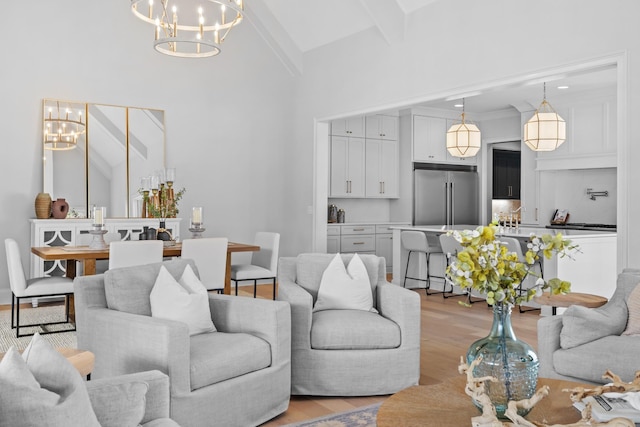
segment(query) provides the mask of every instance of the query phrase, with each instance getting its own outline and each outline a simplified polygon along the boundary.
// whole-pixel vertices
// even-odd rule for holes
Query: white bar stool
[[[504,243],[507,248],[509,252],[514,252],[518,257],[519,261],[526,264],[524,252],[522,248],[522,243],[518,239],[509,237],[500,237],[500,241]],[[528,276],[528,272],[527,274],[523,279],[518,289],[519,297],[527,293],[529,289],[524,287],[525,281]],[[539,259],[529,268],[531,269],[537,266],[540,277],[544,278],[542,269],[541,260]],[[525,309],[522,308],[522,304],[518,306],[520,314],[526,312],[540,310],[540,308],[536,307]]]
[[[432,277],[440,278],[444,280],[444,277],[438,276],[432,276],[430,272],[430,259],[432,253],[442,253],[442,251],[438,245],[430,245],[427,236],[424,232],[409,230],[401,232],[401,242],[404,248],[408,251],[407,264],[405,271],[405,275],[403,283],[403,287],[406,287],[406,283],[407,279],[422,281],[426,281],[426,294],[429,295],[445,293],[444,286],[442,291],[429,292]],[[427,267],[426,270],[426,279],[422,279],[417,277],[412,277],[408,276],[409,267],[411,256],[413,252],[425,254]]]

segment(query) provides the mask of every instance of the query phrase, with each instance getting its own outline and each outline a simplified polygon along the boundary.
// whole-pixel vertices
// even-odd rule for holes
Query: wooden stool
[[[572,305],[578,305],[590,308],[597,308],[607,303],[609,299],[598,295],[582,293],[572,293],[554,295],[549,292],[546,292],[541,295],[533,298],[534,301],[541,305],[547,305],[552,307],[552,314],[556,316],[557,307],[568,307]]]
[[[80,374],[88,380],[90,380],[95,361],[95,355],[90,351],[63,347],[55,349],[62,355],[77,369]],[[0,361],[4,357],[5,353],[0,353]]]

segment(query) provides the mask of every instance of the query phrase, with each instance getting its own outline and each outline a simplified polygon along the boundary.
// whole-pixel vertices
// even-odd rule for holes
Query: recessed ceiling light
[[[454,107],[458,108],[462,108],[463,106],[463,104],[455,104]]]
[[[557,86],[557,89],[567,89],[570,87],[566,85],[560,85],[562,86]]]

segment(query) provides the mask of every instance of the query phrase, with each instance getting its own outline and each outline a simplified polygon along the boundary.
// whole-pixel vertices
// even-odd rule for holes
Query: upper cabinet
[[[334,197],[363,198],[398,198],[399,151],[398,144],[398,117],[383,115],[373,115],[373,116],[344,119],[332,122],[331,127],[330,179],[329,196]],[[359,129],[363,137],[366,133],[366,138],[357,136]]]
[[[331,122],[331,135],[337,136],[360,137],[365,138],[365,120],[364,116],[359,116],[348,118],[335,120]]]
[[[378,114],[379,115],[366,116],[366,138],[391,140],[398,141],[398,117]]]
[[[413,115],[413,161],[424,163],[441,163],[458,164],[475,165],[477,162],[477,156],[461,158],[450,155],[446,148],[446,133],[450,126],[457,122],[453,120],[443,118],[418,115]]]
[[[397,141],[367,139],[365,153],[366,160],[365,173],[366,180],[365,191],[365,196],[373,198],[398,198],[398,145]]]
[[[365,139],[334,136],[331,138],[330,171],[330,197],[350,197],[357,198],[365,196]]]
[[[493,149],[493,199],[505,199],[520,200],[521,164],[520,151],[499,150]]]
[[[565,142],[553,152],[536,152],[536,170],[556,170],[617,167],[616,97],[603,97],[601,98],[580,100],[569,105],[553,105],[566,122],[567,133]],[[533,112],[523,114],[525,122],[530,118]]]

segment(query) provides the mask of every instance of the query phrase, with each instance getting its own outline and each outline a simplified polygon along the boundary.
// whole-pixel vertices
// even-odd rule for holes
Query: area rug
[[[42,323],[60,321],[65,319],[65,309],[63,304],[58,306],[47,306],[35,308],[20,309],[21,324]],[[15,329],[11,329],[11,309],[0,310],[0,352],[5,352],[13,345],[19,350],[25,349],[31,340],[31,336],[16,338],[16,333]],[[42,337],[56,347],[66,347],[77,348],[76,335],[75,331],[57,333],[42,335]],[[46,326],[47,330],[67,330],[73,327],[68,324],[54,325]],[[42,327],[21,328],[20,333],[44,332]]]
[[[285,427],[376,427],[376,416],[381,403],[375,404],[340,413],[330,415],[310,420],[286,425]]]

